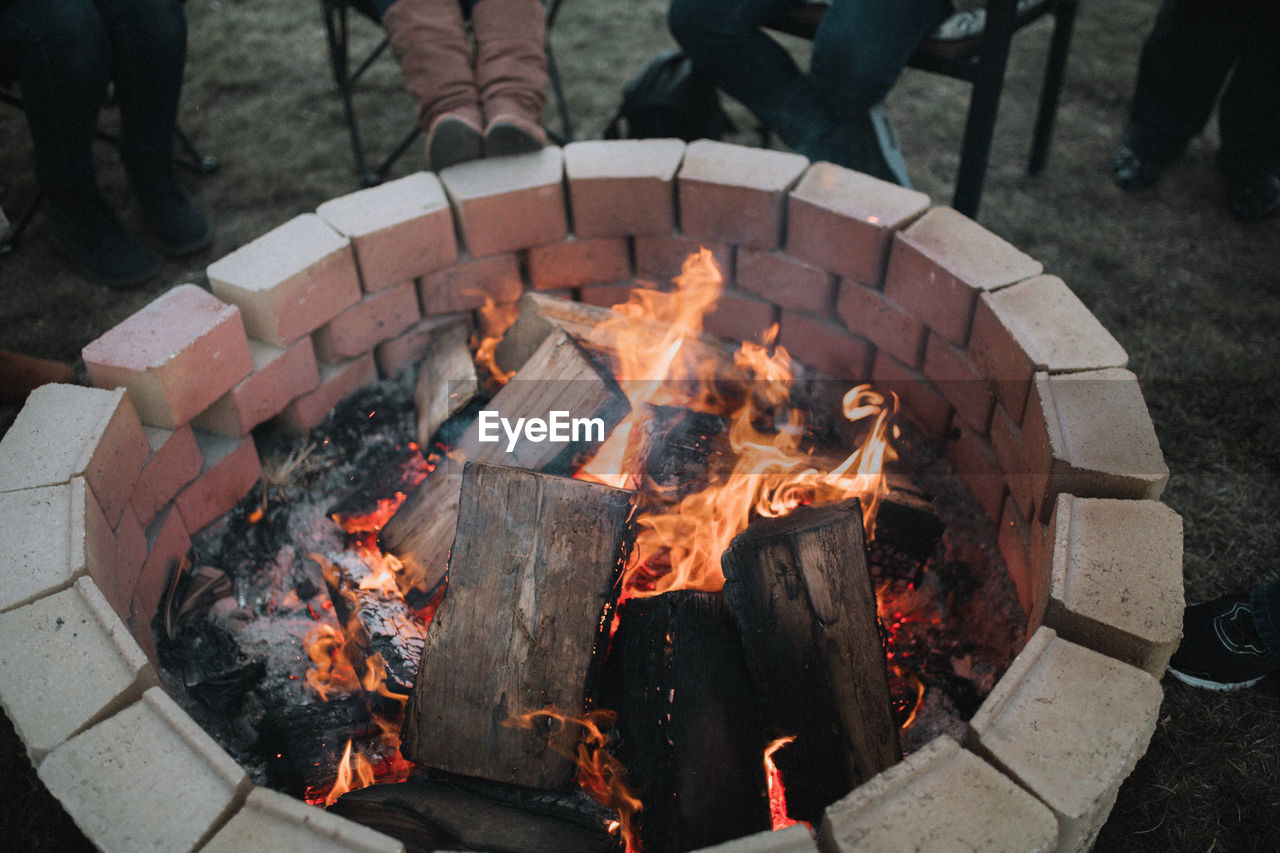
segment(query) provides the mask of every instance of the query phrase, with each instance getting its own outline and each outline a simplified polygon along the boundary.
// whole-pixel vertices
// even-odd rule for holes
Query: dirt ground
[[[1018,37],[1011,61],[980,220],[1066,281],[1127,349],[1144,389],[1172,475],[1165,499],[1184,518],[1186,595],[1191,602],[1273,579],[1280,573],[1280,342],[1280,216],[1258,225],[1240,225],[1224,211],[1221,185],[1212,165],[1217,131],[1212,125],[1153,191],[1127,195],[1111,185],[1104,165],[1124,120],[1138,53],[1158,3],[1150,0],[1082,4],[1048,170],[1036,179],[1024,173],[1048,29],[1041,23]],[[177,282],[204,282],[203,267],[279,223],[357,187],[337,97],[330,90],[319,4],[310,0],[188,2],[190,54],[182,113],[184,126],[199,146],[222,161],[216,174],[183,179],[217,225],[214,247],[186,262],[167,262],[160,277],[137,292],[115,293],[92,286],[66,270],[45,238],[40,214],[14,254],[0,259],[0,347],[75,363],[84,345]],[[1165,678],[1165,701],[1150,750],[1124,785],[1096,849],[1104,851],[1246,851],[1273,849],[1280,821],[1280,679],[1233,695],[1205,694]],[[663,0],[575,0],[565,3],[552,38],[580,138],[598,138],[619,102],[623,83],[652,57],[674,46],[665,28]],[[909,70],[889,99],[915,184],[943,204],[950,199],[968,87]],[[0,729],[6,768],[0,836],[7,849],[74,850],[76,831],[42,792],[5,720]],[[384,58],[371,69],[363,105],[370,146],[383,152],[410,127],[412,113],[393,62]],[[30,144],[20,112],[0,107],[0,205],[12,216],[33,194]],[[103,188],[133,226],[140,225],[112,149],[99,148]],[[731,113],[744,129],[734,140],[754,143],[751,118],[731,103]],[[391,173],[398,176],[425,167],[416,146]],[[359,20],[353,25],[364,42],[377,32]],[[0,432],[16,411],[0,408]]]

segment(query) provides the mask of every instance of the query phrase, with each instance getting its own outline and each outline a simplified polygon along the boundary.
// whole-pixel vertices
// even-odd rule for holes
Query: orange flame
[[[514,323],[516,316],[508,306],[499,306],[486,294],[483,305],[478,309],[481,331],[474,358],[475,363],[492,377],[498,385],[505,385],[515,375],[514,371],[506,372],[496,362],[496,348],[506,330]]]
[[[374,770],[368,759],[358,752],[353,753],[352,742],[349,738],[337,769],[337,778],[324,800],[324,806],[329,807],[341,796],[351,790],[367,787],[374,782]]]
[[[774,740],[766,747],[763,756],[772,827],[774,831],[799,823],[788,816],[785,790],[781,773],[773,761],[773,755],[783,747],[795,740],[795,736],[784,736]]]

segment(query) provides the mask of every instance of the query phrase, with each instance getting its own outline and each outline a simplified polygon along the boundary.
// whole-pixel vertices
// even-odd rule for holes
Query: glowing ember
[[[788,816],[785,790],[781,773],[773,761],[773,755],[780,749],[795,740],[794,736],[784,736],[774,740],[766,747],[763,756],[772,829],[776,831],[798,823]]]

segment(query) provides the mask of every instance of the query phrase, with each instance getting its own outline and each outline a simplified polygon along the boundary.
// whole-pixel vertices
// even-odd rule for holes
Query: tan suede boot
[[[536,0],[479,0],[470,14],[477,45],[476,75],[486,122],[484,142],[486,156],[503,156],[536,151],[546,144],[547,136],[542,124],[548,78],[545,44],[545,7]]]
[[[382,22],[401,66],[405,85],[419,103],[419,122],[427,132],[426,149],[430,167],[436,171],[457,163],[483,156],[483,120],[470,43],[458,0],[397,0],[385,13]]]

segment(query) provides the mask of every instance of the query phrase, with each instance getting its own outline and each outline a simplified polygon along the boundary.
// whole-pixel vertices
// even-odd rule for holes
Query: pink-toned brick
[[[1006,485],[996,457],[990,445],[979,435],[961,425],[955,439],[947,443],[947,453],[957,474],[986,514],[996,524],[1000,520],[1006,492]]]
[[[867,379],[872,347],[866,340],[852,334],[837,322],[783,309],[781,313],[779,341],[795,359],[834,378],[859,381]]]
[[[151,450],[133,405],[124,390],[107,390],[51,383],[33,391],[12,425],[0,440],[0,492],[63,483],[82,475],[89,483],[110,525],[116,525],[136,480]]]
[[[139,523],[145,527],[150,523],[162,506],[169,502],[181,489],[198,475],[202,466],[202,458],[191,427],[185,424],[173,431],[157,427],[146,427],[145,431],[152,450],[150,457],[138,478],[130,499],[130,505]]]
[[[1147,673],[1056,636],[1054,630],[1043,627],[1036,632],[971,720],[965,744],[1035,795],[1053,811],[1059,822],[1058,851],[1087,850],[1114,803],[1119,786],[1146,750],[1156,724],[1162,696],[1159,683]]]
[[[93,383],[102,387],[126,387],[144,423],[171,428],[186,423],[252,371],[252,362],[239,308],[225,303],[194,284],[176,286],[86,346],[81,352]]]
[[[767,299],[780,307],[820,316],[829,314],[833,308],[834,279],[828,272],[777,251],[762,251],[744,247],[738,251],[735,274],[735,282],[739,288]]]
[[[635,288],[651,289],[635,282],[617,282],[587,286],[580,289],[580,301],[585,304],[606,308],[627,302]]]
[[[113,531],[83,477],[74,477],[69,483],[10,492],[0,493],[0,518],[5,519],[0,531],[0,611],[11,609],[67,587],[87,572],[109,588],[114,588],[116,546]]]
[[[675,228],[675,199],[674,178],[685,153],[685,142],[672,139],[644,139],[640,140],[584,141],[569,143],[564,149],[565,173],[567,178],[574,231],[580,238],[670,234]]]
[[[368,293],[391,287],[436,271],[456,262],[458,254],[451,211],[439,178],[429,173],[416,173],[325,202],[315,212],[338,232],[350,238],[363,288]]]
[[[920,366],[923,350],[925,329],[919,321],[883,294],[846,279],[841,279],[836,310],[839,318],[851,331],[871,341],[878,349],[887,353],[903,364],[915,368]]]
[[[890,393],[896,394],[902,404],[901,416],[905,416],[915,424],[932,440],[941,442],[946,436],[950,425],[951,409],[947,402],[925,376],[913,369],[899,362],[884,351],[877,351],[874,356],[870,375],[874,389],[886,395]]]
[[[440,176],[451,202],[467,252],[473,257],[481,257],[563,241],[567,234],[567,216],[563,183],[562,149],[549,146],[535,153],[471,161],[444,169]]]
[[[488,301],[495,303],[512,302],[520,297],[524,287],[516,254],[508,253],[487,257],[462,259],[457,264],[421,279],[419,283],[419,295],[423,315],[428,316],[466,311],[481,307]]]
[[[1006,501],[997,532],[997,544],[1011,579],[1015,585],[1023,611],[1030,619],[1034,619],[1037,601],[1041,600],[1049,586],[1048,569],[1041,560],[1031,560],[1031,528],[1010,497]]]
[[[1031,453],[1027,447],[1023,435],[1032,435],[1036,432],[1034,423],[1028,422],[1025,429],[1017,424],[1001,404],[997,403],[993,408],[990,432],[991,445],[1011,494],[1023,518],[1028,519],[1034,517],[1044,496],[1049,478],[1049,460],[1045,452]],[[1033,438],[1033,445],[1038,442]]]
[[[570,288],[602,282],[611,282],[632,277],[627,241],[621,238],[596,238],[592,239],[571,239],[561,243],[531,248],[527,254],[527,264],[532,288],[543,291],[559,288]]]
[[[320,383],[316,389],[292,401],[279,416],[279,420],[286,428],[298,433],[305,433],[321,423],[338,402],[356,391],[374,384],[378,378],[377,370],[373,355],[369,354],[335,365],[320,365]]]
[[[720,296],[712,310],[703,317],[703,324],[706,332],[727,340],[763,342],[762,335],[777,322],[777,309],[773,303],[748,294],[726,290]]]
[[[430,350],[433,340],[441,335],[447,335],[458,326],[462,326],[468,335],[472,327],[472,318],[466,312],[429,317],[419,321],[399,336],[378,345],[374,352],[380,374],[384,377],[391,377],[416,364]]]
[[[704,139],[689,143],[678,177],[678,192],[681,230],[691,238],[769,249],[777,249],[781,242],[786,193],[808,165],[808,160],[797,154],[735,145]]]
[[[1078,498],[1065,494],[1059,496],[1050,522],[1047,543],[1052,578],[1043,622],[1063,637],[1144,670],[1159,679],[1180,640],[1185,602],[1183,592],[1183,527],[1181,517],[1167,506],[1155,501]]]
[[[992,383],[978,371],[965,352],[937,334],[930,332],[927,337],[923,365],[923,371],[955,409],[958,419],[980,434],[986,434],[989,428],[993,404],[995,397]]]
[[[191,549],[191,543],[186,526],[179,511],[171,506],[161,511],[145,531],[148,550],[147,558],[130,597],[131,603],[130,627],[139,638],[151,639],[151,622],[158,612],[159,606],[178,566]]]
[[[103,593],[117,613],[124,619],[129,618],[132,595],[148,554],[148,544],[143,528],[130,508],[126,508],[115,531],[116,553],[115,587],[103,589]]]
[[[195,436],[204,461],[201,473],[174,498],[174,505],[181,514],[186,530],[196,532],[232,508],[258,482],[262,471],[252,437],[234,438],[196,431]]]
[[[289,402],[301,395],[315,389],[320,382],[314,347],[310,337],[304,337],[283,349],[251,340],[250,347],[255,370],[191,422],[197,429],[237,438],[247,435],[253,428],[280,413]]]
[[[975,366],[995,382],[996,392],[1014,418],[1021,421],[1034,372],[1062,373],[1125,366],[1128,354],[1061,279],[1051,276],[1038,276],[992,293],[982,294],[978,300],[968,349]]]
[[[317,358],[329,363],[335,363],[370,352],[377,344],[394,337],[405,331],[420,318],[416,285],[412,280],[368,295],[315,332],[313,338]]]
[[[811,165],[789,196],[786,245],[788,254],[819,267],[868,286],[878,287],[882,280],[893,233],[923,213],[929,206],[929,196],[830,163],[820,162]]]
[[[895,232],[886,274],[885,293],[926,325],[958,345],[966,345],[977,295],[1038,275],[1043,268],[1040,263],[951,208],[935,207],[902,231]]]
[[[361,287],[350,242],[315,214],[301,214],[208,266],[207,273],[213,292],[222,299],[239,307],[249,335],[258,340],[283,348],[318,328],[361,298]]]
[[[689,257],[704,247],[710,251],[726,281],[731,278],[733,267],[733,252],[731,247],[723,243],[703,242],[679,235],[664,236],[639,236],[634,239],[636,275],[638,279],[651,284],[659,290],[671,289],[673,279],[678,276]]]

